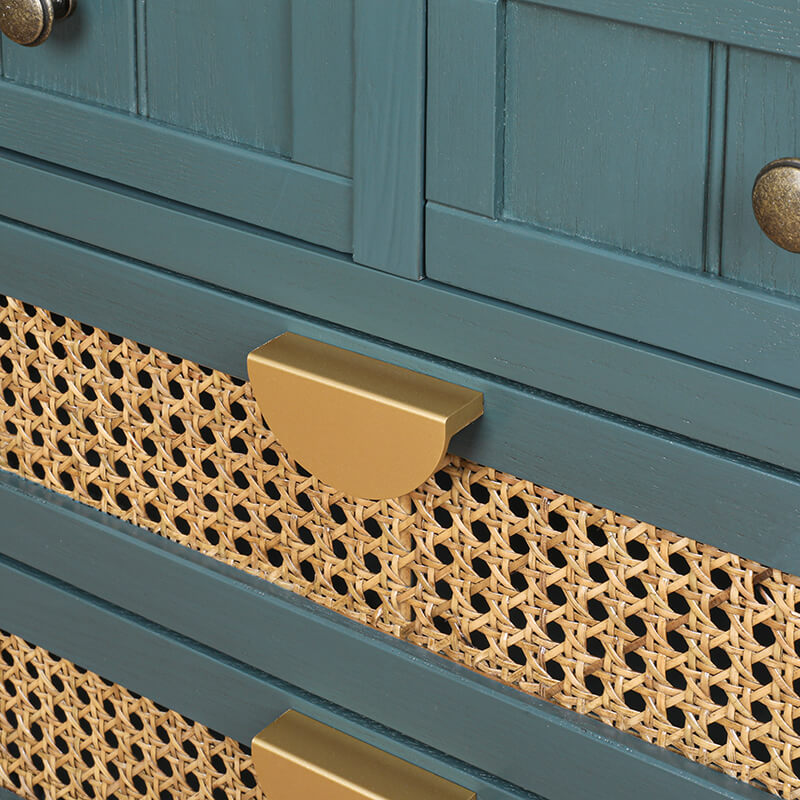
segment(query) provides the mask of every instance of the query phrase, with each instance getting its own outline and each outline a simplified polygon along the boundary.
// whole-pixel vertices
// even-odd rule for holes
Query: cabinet
[[[647,791],[714,798],[795,792],[795,718],[797,519],[800,509],[797,260],[761,234],[749,204],[753,180],[767,161],[797,154],[795,124],[798,10],[789,1],[637,4],[628,0],[276,0],[239,3],[79,0],[79,8],[37,49],[2,42],[0,93],[0,420],[0,506],[10,524],[0,535],[0,565],[31,608],[0,592],[0,627],[172,708],[239,740],[256,731],[243,699],[254,671],[279,693],[268,709],[297,704],[342,724],[489,797],[636,797]],[[245,384],[247,353],[286,330],[483,391],[486,414],[453,440],[451,460],[414,494],[380,504],[343,496],[294,463],[264,427]],[[158,651],[185,646],[179,663],[212,685],[222,662],[236,686],[227,718],[218,699],[200,701],[158,666]],[[133,635],[142,632],[141,686],[104,642]],[[76,623],[58,624],[61,601]],[[85,621],[104,618],[102,637]]]

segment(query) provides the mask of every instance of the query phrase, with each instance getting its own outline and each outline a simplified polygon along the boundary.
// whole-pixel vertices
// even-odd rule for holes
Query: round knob
[[[49,37],[55,21],[68,16],[73,12],[77,0],[0,0],[0,31],[13,41],[26,46],[36,46],[42,43]]]
[[[782,158],[767,164],[759,173],[754,184],[752,196],[753,207],[756,220],[766,235],[778,246],[793,253],[800,253],[800,158]]]

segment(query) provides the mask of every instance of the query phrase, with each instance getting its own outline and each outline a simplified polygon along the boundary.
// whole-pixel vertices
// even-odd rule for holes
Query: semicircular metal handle
[[[266,423],[289,454],[313,474],[346,495],[373,500],[400,497],[419,487],[437,470],[447,452],[451,437],[483,414],[483,396],[480,392],[291,333],[285,333],[251,352],[248,357],[248,371],[255,397]]]

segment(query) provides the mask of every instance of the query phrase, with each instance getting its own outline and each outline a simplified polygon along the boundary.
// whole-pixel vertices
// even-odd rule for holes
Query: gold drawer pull
[[[451,437],[483,414],[483,396],[480,392],[287,332],[248,354],[248,371],[256,400],[267,423],[280,443],[305,468],[344,494],[367,499],[385,499],[404,495],[421,485],[435,472],[447,452]]]
[[[475,800],[475,793],[294,711],[288,711],[253,739],[252,756],[260,786],[268,800],[298,800],[302,798],[326,800]]]
[[[757,176],[752,193],[753,208],[756,219],[765,234],[776,244],[786,250],[796,253],[800,252],[800,158],[781,158],[766,165]]]
[[[0,31],[13,41],[24,46],[38,46],[49,37],[55,22],[70,15],[74,10],[77,0],[0,0]]]

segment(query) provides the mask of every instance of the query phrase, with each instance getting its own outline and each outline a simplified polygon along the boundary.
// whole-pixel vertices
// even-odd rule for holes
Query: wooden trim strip
[[[426,0],[355,0],[355,102],[353,178],[354,192],[354,259],[357,263],[415,280],[422,276],[423,239],[426,16]]]
[[[796,3],[785,0],[764,0],[755,4],[750,0],[716,0],[712,3],[707,0],[660,0],[656,2],[642,2],[638,0],[519,0],[650,27],[685,35],[798,57],[800,53],[800,41],[796,35],[800,22],[800,11]]]
[[[437,281],[566,319],[578,321],[583,325],[777,383],[800,389],[800,302],[694,272],[683,271],[630,255],[509,222],[499,222],[429,202],[427,209],[427,275]]]
[[[4,476],[0,498],[5,517],[0,536],[0,626],[244,742],[289,705],[327,722],[317,706],[301,705],[306,691],[458,760],[554,800],[639,800],[645,792],[653,800],[683,796],[707,800],[758,800],[760,791],[598,722],[522,694],[406,644],[360,626],[310,602],[122,522],[10,476]],[[98,597],[94,600],[21,565],[35,560],[39,569]],[[405,758],[391,739],[379,745]],[[148,618],[192,642],[147,623]],[[514,796],[480,793],[481,798]]]
[[[182,202],[342,252],[352,251],[352,181],[241,147],[199,137],[171,127],[3,82],[0,86],[0,146]]]

